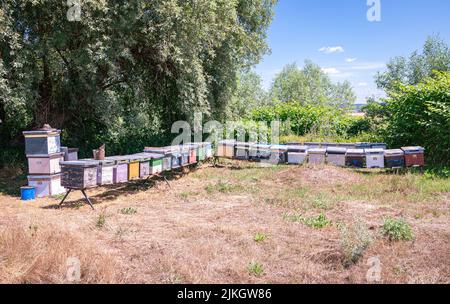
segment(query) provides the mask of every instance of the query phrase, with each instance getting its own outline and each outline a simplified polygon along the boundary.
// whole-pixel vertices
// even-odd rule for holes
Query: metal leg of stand
[[[61,207],[64,202],[72,190],[73,189],[69,189],[69,190],[65,195],[61,202],[60,201],[59,207]]]
[[[81,190],[81,191],[83,194],[86,200],[92,209],[93,210],[95,210],[95,208],[94,208],[92,203],[89,198],[85,192],[85,190]]]

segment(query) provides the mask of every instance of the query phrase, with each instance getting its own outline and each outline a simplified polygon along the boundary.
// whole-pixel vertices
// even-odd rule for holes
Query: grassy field
[[[77,257],[81,263],[81,282],[176,283],[366,283],[374,258],[380,261],[380,278],[382,283],[450,283],[450,179],[416,173],[389,174],[383,171],[359,171],[330,167],[264,167],[254,164],[226,161],[216,168],[208,165],[170,177],[172,188],[161,182],[145,184],[138,182],[127,185],[96,189],[89,191],[97,209],[93,211],[81,201],[81,193],[73,193],[69,198],[70,203],[61,209],[54,208],[61,198],[51,198],[23,204],[14,194],[14,190],[22,182],[20,173],[11,179],[11,171],[0,178],[0,282],[22,283],[67,282],[67,257]]]

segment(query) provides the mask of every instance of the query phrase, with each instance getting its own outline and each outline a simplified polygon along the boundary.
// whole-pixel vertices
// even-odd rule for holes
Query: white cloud
[[[341,46],[336,46],[332,47],[323,47],[319,49],[319,53],[320,52],[327,54],[340,53],[344,52],[344,48]]]
[[[346,58],[345,61],[349,63],[352,63],[356,61],[358,59],[356,58]]]
[[[337,75],[341,73],[339,70],[333,67],[329,68],[322,68],[322,71],[327,74],[332,75]]]

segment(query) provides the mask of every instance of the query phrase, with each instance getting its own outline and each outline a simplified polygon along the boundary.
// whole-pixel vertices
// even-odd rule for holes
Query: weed
[[[331,225],[331,221],[327,219],[325,215],[324,214],[320,214],[320,215],[313,217],[305,218],[303,219],[303,223],[309,227],[316,229],[321,229],[327,227]]]
[[[348,267],[353,264],[354,264],[362,257],[364,252],[369,246],[372,240],[372,237],[364,222],[360,221],[355,221],[357,222],[351,225],[352,226],[342,225],[340,227],[340,243],[341,249],[344,254],[345,258],[344,265]]]
[[[401,219],[386,218],[382,227],[382,234],[386,237],[391,241],[411,241],[413,238],[413,233],[411,228],[409,224],[405,220]]]
[[[106,218],[105,214],[100,214],[98,218],[97,217],[96,227],[100,229],[103,228],[106,222]]]
[[[137,209],[130,207],[126,208],[124,208],[119,211],[121,214],[126,215],[132,215],[137,213]]]
[[[257,262],[253,261],[248,266],[248,270],[249,274],[257,277],[261,276],[264,272],[263,267],[263,265]]]
[[[33,224],[32,223],[29,227],[29,229],[31,232],[31,234],[33,237],[36,236],[38,230],[38,226]]]
[[[262,233],[257,233],[254,237],[254,241],[258,243],[263,242],[267,239],[267,238],[266,234]]]

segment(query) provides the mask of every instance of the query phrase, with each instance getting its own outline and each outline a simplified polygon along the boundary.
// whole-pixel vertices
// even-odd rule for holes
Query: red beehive
[[[425,164],[424,153],[425,149],[421,147],[403,147],[402,149],[405,153],[405,163],[406,167],[423,167]]]

